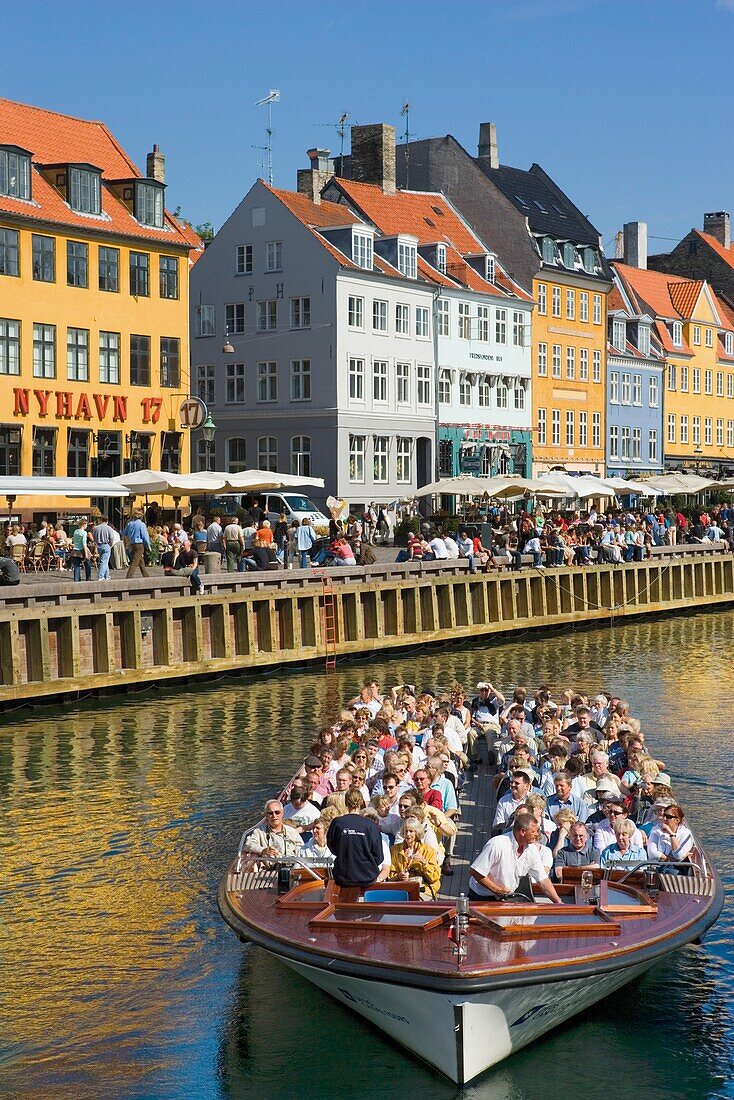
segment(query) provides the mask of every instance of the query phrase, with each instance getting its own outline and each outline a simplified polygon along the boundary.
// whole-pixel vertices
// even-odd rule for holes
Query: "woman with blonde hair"
[[[402,830],[403,840],[391,848],[391,865],[388,877],[391,881],[405,882],[414,877],[420,877],[425,891],[431,897],[435,897],[436,889],[441,879],[441,872],[437,862],[435,852],[424,842],[425,830],[423,824],[416,817],[412,816],[404,821]]]

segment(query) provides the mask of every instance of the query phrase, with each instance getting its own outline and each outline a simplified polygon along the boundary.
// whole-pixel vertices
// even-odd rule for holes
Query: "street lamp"
[[[206,447],[206,467],[208,473],[213,469],[211,461],[214,448],[214,443],[216,426],[209,411],[205,420],[202,426],[202,432]]]
[[[222,354],[234,354],[235,349],[231,342],[230,337],[229,329],[226,327],[225,334],[225,340],[222,349]]]
[[[695,467],[696,474],[698,474],[700,467],[700,460],[703,453],[700,443],[694,447]]]

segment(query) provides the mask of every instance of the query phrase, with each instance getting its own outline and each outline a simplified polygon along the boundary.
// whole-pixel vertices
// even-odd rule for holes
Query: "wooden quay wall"
[[[187,583],[176,577],[82,583],[40,581],[0,590],[0,704],[39,703],[62,697],[270,666],[302,663],[326,657],[322,578],[313,571],[292,570],[258,574],[209,574],[204,596],[191,596]],[[329,570],[333,591],[337,656],[502,633],[700,607],[707,608],[734,602],[734,556],[698,546],[695,553],[679,549],[638,564],[469,574],[466,562],[387,565]]]

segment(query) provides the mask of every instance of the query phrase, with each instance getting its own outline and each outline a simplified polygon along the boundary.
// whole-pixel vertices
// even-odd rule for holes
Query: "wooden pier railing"
[[[322,578],[296,570],[263,574],[207,576],[204,596],[190,596],[188,584],[176,578],[90,583],[44,582],[0,589],[0,703],[35,701],[179,678],[202,677],[231,670],[323,660],[327,652]],[[466,562],[387,565],[333,571],[333,634],[328,646],[338,656],[504,632],[734,603],[734,556],[713,547],[657,555],[646,563],[482,574],[469,574]]]

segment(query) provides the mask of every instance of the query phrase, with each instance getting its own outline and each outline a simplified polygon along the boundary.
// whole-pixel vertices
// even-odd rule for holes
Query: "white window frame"
[[[566,447],[575,447],[575,415],[573,410],[568,409],[566,412]]]
[[[576,299],[575,290],[572,288],[566,288],[566,303],[565,307],[566,313],[566,320],[575,320],[576,312]]]
[[[561,378],[562,350],[562,346],[559,344],[552,344],[552,377],[556,379]]]
[[[365,362],[363,358],[350,356],[348,363],[349,389],[349,400],[364,403],[364,384]]]
[[[589,295],[587,291],[580,291],[579,298],[579,318],[582,323],[588,323],[589,319]]]
[[[441,337],[450,337],[450,303],[448,299],[444,298],[439,298],[437,304],[437,315],[438,335]]]
[[[389,464],[390,436],[376,435],[373,438],[373,482],[376,484],[387,484],[389,481]]]
[[[410,404],[410,382],[411,364],[408,362],[396,362],[396,403],[400,405],[406,405]]]
[[[236,247],[236,275],[252,274],[253,270],[253,244],[243,244]]]
[[[538,408],[537,437],[538,446],[543,446],[547,445],[547,410],[544,408]]]
[[[407,484],[411,482],[412,478],[412,446],[413,440],[409,437],[404,437],[398,436],[396,439],[396,481],[400,484]]]
[[[373,332],[387,335],[388,331],[388,300],[373,299],[373,311],[372,324]]]
[[[423,406],[429,406],[433,404],[431,389],[431,365],[419,364],[417,367],[417,404]]]
[[[561,432],[561,426],[560,409],[552,409],[552,419],[551,428],[552,426],[551,443],[552,446],[560,446]]]
[[[593,323],[596,325],[602,325],[602,296],[599,294],[594,294],[593,299]]]
[[[311,437],[307,435],[297,435],[290,438],[290,466],[292,475],[307,477],[311,477],[311,456],[312,450]]]
[[[257,451],[258,469],[266,471],[278,471],[278,447],[277,438],[273,436],[262,436],[257,439]]]
[[[355,484],[364,484],[365,480],[365,465],[366,437],[362,435],[349,435],[349,482]]]
[[[410,336],[410,308],[408,304],[402,303],[397,303],[395,309],[395,334],[398,336]]]
[[[619,459],[619,429],[617,425],[610,425],[609,432],[609,449],[610,457]]]
[[[259,332],[277,331],[277,299],[259,300],[256,305],[256,331]]]
[[[682,413],[680,420],[680,444],[689,444],[689,420],[688,415],[683,415]]]
[[[659,390],[658,377],[654,375],[649,377],[648,388],[648,404],[650,408],[657,408],[659,404]]]
[[[632,431],[632,461],[641,461],[641,429],[638,427],[634,427]]]
[[[634,406],[642,406],[642,376],[639,374],[634,374],[633,379],[633,393],[632,402]]]
[[[512,320],[513,328],[513,346],[518,347],[525,347],[525,314],[520,311],[513,311],[513,316]]]
[[[588,447],[588,413],[585,411],[579,411],[578,436],[578,445],[581,447]]]
[[[211,337],[216,335],[216,311],[214,305],[201,305],[196,308],[196,334],[197,338],[202,338]]]
[[[593,375],[592,373],[593,382],[600,384],[602,380],[601,361],[601,351],[598,349],[594,349],[592,358],[593,360],[592,367]]]
[[[627,372],[622,372],[621,379],[621,405],[631,405],[631,375]]]
[[[579,349],[579,381],[589,382],[589,365],[588,348],[584,347]]]
[[[311,300],[309,295],[305,297],[294,297],[290,299],[290,325],[291,329],[303,329],[310,328],[311,324]]]
[[[428,307],[415,306],[415,334],[418,339],[430,339],[430,312]]]
[[[353,229],[352,234],[352,260],[358,267],[364,270],[373,270],[373,240],[371,235]]]
[[[281,272],[283,269],[283,241],[267,241],[266,244],[265,256],[266,260],[265,269],[266,273]]]
[[[546,342],[538,342],[537,373],[539,377],[547,377],[548,373],[548,346]]]
[[[542,316],[547,315],[547,284],[543,283],[538,283],[538,314]]]
[[[668,444],[676,444],[676,415],[670,412],[667,416],[667,440]]]
[[[478,341],[488,343],[490,340],[490,310],[488,306],[482,305],[477,306],[477,337]]]
[[[388,360],[373,360],[372,367],[372,380],[373,384],[372,389],[373,403],[378,404],[387,404],[389,392],[388,381]]]
[[[348,300],[348,327],[363,331],[364,327],[364,298],[356,295],[349,295]]]
[[[397,262],[398,270],[407,278],[415,280],[417,277],[417,249],[416,245],[410,242],[398,240],[397,255]]]
[[[674,346],[679,347],[683,345],[683,328],[682,323],[678,321],[674,321],[672,324],[672,341]]]
[[[228,363],[226,366],[226,377],[225,404],[243,404],[245,401],[245,363]]]
[[[469,302],[458,302],[458,339],[471,340],[471,308]]]
[[[575,380],[575,354],[576,350],[574,346],[567,346],[566,351],[566,380]]]
[[[551,289],[551,312],[553,318],[561,318],[561,287],[553,285]]]
[[[619,404],[619,371],[610,371],[609,376],[609,382],[610,404]]]
[[[291,361],[290,366],[290,399],[294,402],[301,402],[311,400],[311,359],[296,359]]]
[[[257,366],[257,403],[273,403],[277,401],[277,361],[258,361]]]
[[[601,447],[601,412],[592,412],[592,447],[597,449]]]

